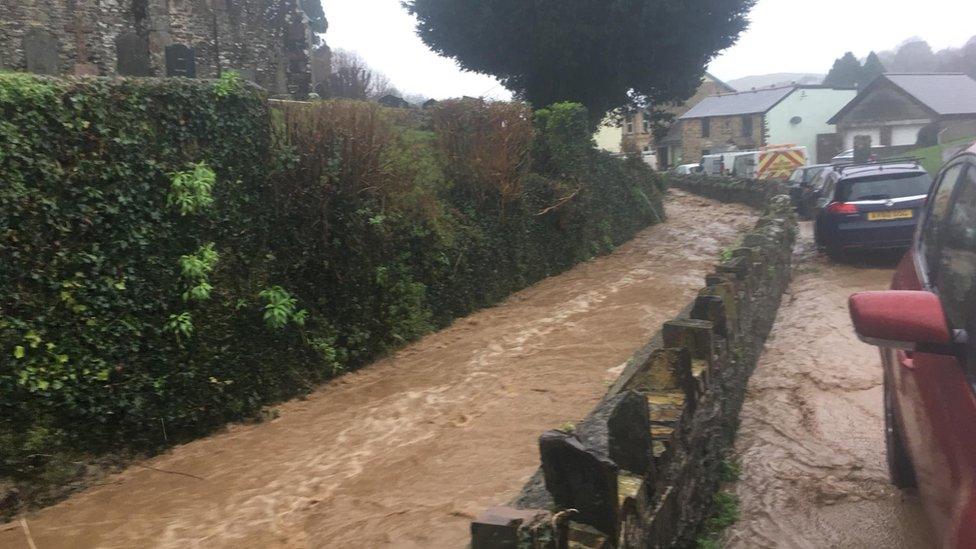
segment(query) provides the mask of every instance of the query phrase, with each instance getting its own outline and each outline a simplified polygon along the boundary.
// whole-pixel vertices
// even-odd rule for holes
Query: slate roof
[[[831,118],[829,124],[835,124],[858,104],[878,86],[887,81],[903,91],[937,116],[976,116],[976,81],[964,74],[958,73],[909,73],[907,74],[884,74],[873,81],[847,105]]]
[[[763,113],[767,112],[797,89],[796,85],[784,87],[760,89],[708,97],[681,116],[678,120],[711,117],[730,116]]]
[[[734,93],[738,91],[737,90],[723,81],[719,79],[712,74],[706,71],[705,76],[730,93]]]
[[[936,113],[943,116],[976,113],[976,81],[964,74],[885,74],[887,79]]]

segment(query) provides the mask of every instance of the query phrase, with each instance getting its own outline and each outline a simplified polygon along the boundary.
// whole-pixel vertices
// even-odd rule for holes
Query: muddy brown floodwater
[[[581,418],[598,402],[627,359],[693,296],[723,248],[734,244],[739,231],[753,225],[756,214],[743,206],[722,204],[674,191],[667,204],[669,222],[645,230],[612,254],[581,265],[516,294],[497,307],[475,313],[377,363],[328,384],[308,398],[281,405],[279,418],[259,425],[237,425],[220,434],[188,444],[128,470],[57,505],[25,517],[38,548],[337,547],[463,547],[468,540],[468,522],[479,510],[511,499],[538,466],[537,438],[542,431]],[[22,521],[0,526],[0,547],[26,547]]]
[[[748,391],[735,450],[744,472],[736,490],[741,500],[741,521],[730,530],[727,547],[840,548],[927,548],[934,539],[917,500],[889,485],[885,460],[882,397],[882,372],[877,349],[856,340],[847,309],[847,297],[857,291],[888,289],[897,257],[878,257],[834,265],[814,252],[809,223],[802,227],[794,278]]]

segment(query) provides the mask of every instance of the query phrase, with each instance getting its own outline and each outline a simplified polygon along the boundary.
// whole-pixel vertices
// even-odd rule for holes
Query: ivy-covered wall
[[[265,405],[312,389],[316,383],[373,359],[472,310],[492,304],[518,289],[610,249],[662,217],[659,182],[643,164],[613,159],[593,149],[584,109],[567,103],[534,113],[521,104],[446,101],[431,112],[392,111],[357,102],[269,103],[263,92],[230,75],[218,81],[166,80],[49,79],[9,73],[0,78],[0,480],[60,482],[58,463],[122,449],[150,451],[199,435],[228,421],[255,415]]]

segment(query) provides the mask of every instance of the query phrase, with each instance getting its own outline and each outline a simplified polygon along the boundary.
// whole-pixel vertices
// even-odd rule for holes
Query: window
[[[701,137],[706,138],[710,137],[710,118],[701,118]]]
[[[939,269],[936,274],[936,288],[941,298],[951,328],[972,328],[970,321],[976,307],[976,180],[974,170],[970,169],[961,179],[957,196],[950,209],[943,233],[939,256]]]
[[[877,200],[885,200],[916,196],[926,196],[929,192],[932,181],[928,173],[906,173],[891,175],[878,175],[844,180],[838,187],[836,199],[841,202],[851,202]]]
[[[965,163],[958,163],[945,170],[934,192],[931,204],[924,221],[924,228],[920,236],[920,253],[925,262],[925,269],[929,281],[933,281],[938,269],[938,252],[943,226],[953,192],[965,167]]]
[[[643,123],[643,133],[647,134],[648,133],[650,132],[650,121],[644,118]]]
[[[823,190],[825,186],[826,180],[828,175],[835,172],[833,170],[823,169],[812,179],[809,185],[812,190],[819,192]]]
[[[626,125],[626,133],[631,134],[635,133],[634,132],[634,123],[632,119],[629,119]]]
[[[835,189],[839,176],[836,172],[831,171],[825,178],[823,182],[823,188],[820,197],[824,202],[828,202],[833,199]]]
[[[803,184],[808,185],[822,172],[825,170],[825,167],[817,167],[813,168],[805,168],[803,174]]]
[[[892,146],[892,127],[883,127],[880,132],[880,136],[881,146]]]
[[[742,117],[742,137],[752,137],[754,128],[753,127],[753,118],[750,114]]]

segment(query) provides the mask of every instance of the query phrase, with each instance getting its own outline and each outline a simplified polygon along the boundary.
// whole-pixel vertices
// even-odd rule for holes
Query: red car
[[[944,548],[976,548],[976,366],[976,145],[946,163],[932,188],[912,246],[895,273],[891,291],[859,293],[850,298],[850,312],[859,338],[880,347],[884,368],[884,399],[888,463],[892,482],[901,488],[917,486],[921,499]]]

